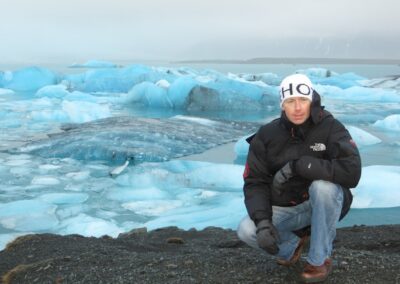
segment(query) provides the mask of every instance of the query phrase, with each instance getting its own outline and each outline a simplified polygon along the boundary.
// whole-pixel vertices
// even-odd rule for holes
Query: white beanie
[[[296,74],[285,77],[280,85],[280,105],[282,109],[283,102],[287,99],[294,97],[303,97],[308,99],[312,102],[313,87],[312,83],[308,77],[302,74]]]

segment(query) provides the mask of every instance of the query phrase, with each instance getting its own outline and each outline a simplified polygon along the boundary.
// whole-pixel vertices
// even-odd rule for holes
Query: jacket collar
[[[324,116],[324,106],[321,105],[321,98],[319,94],[314,89],[313,92],[313,99],[311,105],[311,113],[310,115],[312,120],[314,124],[317,124],[321,122]]]

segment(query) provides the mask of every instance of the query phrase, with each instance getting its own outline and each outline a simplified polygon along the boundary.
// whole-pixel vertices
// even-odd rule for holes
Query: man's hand
[[[275,174],[272,184],[272,189],[278,193],[278,194],[282,194],[284,184],[291,178],[295,175],[293,170],[294,166],[294,163],[295,162],[291,161],[287,163]]]
[[[256,235],[257,237],[257,242],[260,248],[273,255],[277,254],[279,252],[279,248],[277,244],[281,241],[280,240],[278,232],[270,220],[266,219],[260,221],[257,225]]]

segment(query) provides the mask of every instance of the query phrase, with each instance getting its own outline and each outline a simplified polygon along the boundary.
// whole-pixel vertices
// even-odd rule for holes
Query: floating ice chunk
[[[168,93],[168,95],[173,104],[175,108],[182,109],[180,108],[185,108],[187,105],[188,96],[190,92],[198,83],[194,79],[186,77],[182,77],[177,79],[169,86]]]
[[[56,98],[42,97],[43,98],[36,99],[29,101],[30,106],[23,106],[27,109],[32,110],[36,110],[41,111],[47,109],[52,109],[59,104],[60,100]]]
[[[130,162],[130,159],[128,158],[123,165],[118,166],[115,168],[113,168],[110,172],[109,170],[109,174],[111,177],[115,177],[121,174],[128,166]]]
[[[114,218],[118,216],[118,213],[111,211],[101,210],[97,210],[96,212],[96,216],[103,219],[110,219]]]
[[[59,223],[55,215],[56,206],[37,200],[20,200],[12,202],[0,204],[0,224],[7,229],[12,229],[18,231],[40,231],[54,228]]]
[[[27,154],[17,154],[19,155],[15,155],[9,156],[8,155],[7,160],[29,160],[33,157],[31,155]]]
[[[103,118],[110,117],[111,115],[108,105],[100,105],[88,102],[78,101],[75,102],[63,101],[62,106],[63,111],[67,113],[70,122],[81,123]]]
[[[162,88],[167,89],[169,88],[170,84],[167,80],[161,79],[163,80],[159,80],[155,85]]]
[[[59,232],[62,234],[78,234],[86,236],[100,237],[104,235],[108,235],[112,237],[117,237],[122,231],[115,223],[98,218],[92,217],[83,213],[82,213],[77,216],[67,219],[61,222],[60,227],[61,228]]]
[[[395,75],[393,76],[389,76],[381,78],[377,78],[363,81],[362,84],[367,87],[380,88],[392,88],[399,89],[400,87],[400,77],[399,75]]]
[[[240,157],[241,156],[247,156],[249,149],[249,143],[245,140],[254,134],[252,134],[244,137],[243,137],[237,141],[234,148],[235,150],[236,155]]]
[[[140,103],[146,106],[158,108],[173,108],[173,104],[167,94],[167,90],[150,82],[144,82],[134,86],[129,92],[127,98],[128,102],[135,103]]]
[[[79,172],[71,172],[66,174],[66,177],[73,180],[78,181],[83,181],[89,178],[90,174],[90,172],[88,171],[81,171]]]
[[[149,201],[136,201],[122,204],[122,207],[128,210],[132,211],[137,214],[148,216],[159,216],[166,212],[181,206],[183,205],[183,202],[179,200],[153,200]]]
[[[400,184],[400,167],[396,166],[381,166],[375,165],[373,166],[363,167],[361,180],[356,188],[351,190],[354,196],[352,207],[355,208],[380,208],[400,206],[400,194],[398,185]]]
[[[89,198],[88,194],[84,193],[50,193],[46,194],[43,194],[37,198],[47,203],[56,204],[54,205],[67,204],[76,204],[83,203]]]
[[[103,118],[110,117],[111,113],[108,104],[100,104],[84,101],[73,101],[63,100],[61,104],[61,109],[48,109],[37,111],[31,111],[31,118],[37,121],[68,122],[81,123]],[[55,107],[53,104],[53,108]]]
[[[174,119],[180,119],[189,121],[201,124],[207,126],[215,126],[217,122],[209,119],[197,117],[193,117],[181,115],[177,115],[172,118]]]
[[[1,189],[2,193],[2,197],[5,198],[6,198],[7,194],[4,193],[9,193],[14,195],[15,194],[19,192],[19,191],[24,192],[27,188],[24,186],[8,186],[3,185]],[[2,166],[1,168],[0,166],[0,170],[3,170]],[[3,172],[4,174],[4,171]]]
[[[215,78],[212,76],[204,75],[200,75],[195,77],[196,81],[200,82],[201,83],[207,83],[215,81]]]
[[[119,201],[124,202],[131,201],[148,200],[159,199],[159,200],[168,198],[171,196],[166,192],[156,187],[138,188],[134,188],[130,187],[126,189],[116,188],[108,191],[107,198],[111,200]],[[141,183],[140,186],[144,186]]]
[[[382,142],[382,140],[371,134],[366,131],[354,126],[346,126],[346,127],[350,133],[350,134],[355,141],[358,147],[359,145],[359,147],[377,144]]]
[[[137,167],[133,168],[133,173],[129,172],[117,178],[117,182],[119,185],[136,188],[139,190],[139,196],[141,189],[145,194],[149,189],[151,193],[153,191],[155,197],[158,196],[157,191],[154,189],[159,185],[164,185],[169,183],[171,186],[175,181],[175,177],[169,175],[169,171],[167,169],[163,169],[156,166],[148,171],[146,168],[145,172],[139,172]]]
[[[60,180],[55,177],[51,176],[34,176],[31,182],[32,185],[45,185],[49,186],[52,185],[56,185],[60,184]]]
[[[175,173],[179,173],[179,174],[191,171],[198,169],[202,167],[206,167],[212,164],[210,163],[201,161],[181,160],[171,160],[171,161],[163,163],[158,165],[161,169],[166,170],[169,172]]]
[[[57,216],[60,220],[64,220],[78,215],[90,209],[90,207],[89,206],[84,204],[79,203],[77,204],[73,204],[63,205],[62,208],[58,208],[56,212]],[[53,228],[57,231],[59,229],[57,228]]]
[[[226,228],[236,229],[239,222],[247,213],[243,201],[243,197],[238,194],[234,196],[225,196],[224,202],[219,204],[219,206],[189,206],[176,208],[166,212],[161,216],[145,223],[145,226],[150,229],[154,229],[167,226],[173,226],[179,223],[179,227],[186,230],[191,228],[202,229],[209,226],[216,226]]]
[[[354,113],[350,114],[346,111],[346,113],[338,113],[334,116],[341,121],[348,124],[371,124],[382,118],[382,115],[365,112],[361,112],[355,111]],[[357,107],[347,105],[350,109],[352,108],[357,110]],[[378,112],[379,114],[379,109]]]
[[[67,91],[67,87],[64,85],[49,85],[51,86],[46,86],[38,90],[35,95],[37,97],[43,97],[58,98],[62,98],[68,95],[70,93]]]
[[[318,88],[322,95],[330,98],[331,99],[336,99],[355,102],[361,102],[365,103],[370,102],[382,102],[386,103],[393,102],[400,102],[400,95],[394,90],[390,90],[370,88],[356,86],[345,89],[341,89],[337,87],[331,86],[325,86],[319,85]]]
[[[268,105],[277,103],[278,97],[278,91],[276,87],[268,87],[270,86],[263,87],[253,84],[229,79],[225,77],[220,77],[217,81],[208,83],[195,88],[191,91],[189,104],[189,108],[195,109],[199,108],[204,109],[247,109],[251,107],[251,109],[261,109]]]
[[[175,197],[177,200],[181,200],[183,202],[184,206],[196,206],[197,204],[201,204],[205,205],[212,199],[211,194],[211,193],[209,197],[202,196],[202,192],[207,191],[207,192],[211,192],[211,189],[210,191],[197,188],[188,188],[182,187],[174,190]],[[215,192],[215,196],[217,196],[219,192]]]
[[[15,92],[13,90],[0,88],[0,96],[13,95],[15,95]]]
[[[39,169],[45,171],[49,171],[56,170],[62,167],[60,165],[46,164],[42,164],[44,165],[39,165]]]
[[[342,89],[345,89],[357,86],[360,86],[360,82],[366,78],[362,77],[361,77],[353,73],[346,73],[342,74],[325,78],[312,79],[317,84],[336,86]]]
[[[199,71],[193,68],[187,67],[178,67],[177,70],[178,73],[182,75],[196,76],[199,72]]]
[[[82,74],[73,74],[65,77],[65,83],[73,89],[88,92],[127,92],[135,85],[146,81],[154,83],[162,79],[168,80],[168,78],[176,76],[161,73],[146,66],[140,65],[133,65],[128,67],[120,68],[96,69],[90,70]]]
[[[275,74],[273,73],[262,73],[260,74],[241,74],[237,75],[233,74],[229,74],[228,78],[235,79],[240,78],[250,82],[262,82],[265,84],[272,86],[279,86],[281,80],[282,79]],[[264,86],[266,85],[261,85]]]
[[[25,166],[31,163],[33,161],[26,159],[11,159],[13,160],[9,160],[5,162],[4,161],[4,165],[11,166]]]
[[[47,69],[40,67],[29,67],[8,73],[8,76],[3,76],[3,87],[9,89],[16,91],[35,91],[47,85],[53,85],[57,82],[58,78],[54,73]]]
[[[88,167],[87,168],[97,171],[104,172],[108,171],[109,167],[103,164],[90,164],[86,166]]]
[[[244,168],[242,165],[216,164],[211,164],[206,167],[201,167],[185,174],[185,177],[190,180],[189,186],[196,188],[223,188],[225,191],[228,188],[241,188],[243,185],[243,178],[242,176]]]
[[[67,94],[64,99],[70,101],[77,101],[82,102],[80,101],[86,102],[97,103],[101,103],[101,98],[93,96],[93,95],[86,93],[77,91],[73,91],[73,92]]]
[[[221,104],[220,101],[222,99],[219,90],[207,87],[201,86],[196,86],[192,89],[191,89],[187,99],[186,108],[190,110],[198,111],[211,110],[215,110],[219,109]]]
[[[206,199],[214,197],[218,195],[218,192],[214,191],[206,190],[202,190],[200,194],[199,193],[198,198],[202,199]]]
[[[300,73],[306,75],[310,77],[325,78],[339,75],[339,74],[328,69],[322,68],[310,68],[306,69],[301,69],[296,71],[296,73]]]
[[[30,166],[26,166],[22,167],[18,166],[20,167],[13,167],[10,169],[10,173],[19,176],[27,176],[31,175],[32,171],[31,167]]]
[[[84,184],[67,184],[64,189],[65,190],[67,191],[80,192],[84,191],[86,189]]]
[[[0,82],[3,86],[4,82],[5,81],[11,81],[13,76],[13,75],[12,71],[1,71],[0,74]]]
[[[343,89],[349,88],[355,86],[360,86],[360,84],[365,78],[351,72],[347,73],[339,74],[330,70],[322,68],[308,68],[310,69],[296,71],[296,73],[304,74],[310,77],[312,82],[316,85],[316,84],[327,85],[335,86]]]
[[[218,164],[203,162],[199,162],[178,160],[165,163],[152,167],[144,172],[141,167],[132,168],[128,173],[119,177],[116,181],[121,185],[129,187],[141,186],[152,187],[152,186],[163,187],[167,185],[172,188],[184,188],[188,187],[193,188],[229,190],[233,188],[241,188],[243,185],[242,172],[243,174],[243,165]],[[143,165],[148,167],[148,164]]]
[[[400,131],[400,115],[398,114],[393,114],[395,115],[390,115],[385,118],[386,119],[376,121],[374,124],[374,126],[388,130],[393,131]]]
[[[41,122],[45,121],[64,122],[68,122],[69,118],[67,114],[61,110],[45,110],[41,111],[32,111],[30,117],[31,115],[32,120]]]

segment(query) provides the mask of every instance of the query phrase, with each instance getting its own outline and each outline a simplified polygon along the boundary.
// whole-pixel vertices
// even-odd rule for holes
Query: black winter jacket
[[[293,206],[301,203],[308,199],[308,189],[313,180],[326,180],[341,185],[344,193],[344,200],[340,220],[346,215],[352,202],[352,195],[349,188],[354,188],[358,184],[361,174],[361,161],[358,149],[345,127],[321,106],[319,94],[314,91],[310,118],[301,125],[294,125],[288,120],[283,111],[281,117],[261,127],[258,132],[247,140],[250,144],[244,175],[244,186],[245,204],[250,218],[257,224],[261,219],[272,219],[272,205],[281,206]],[[287,182],[283,193],[279,194],[271,190],[272,181],[275,173],[290,161],[295,161],[294,166],[296,175]]]

